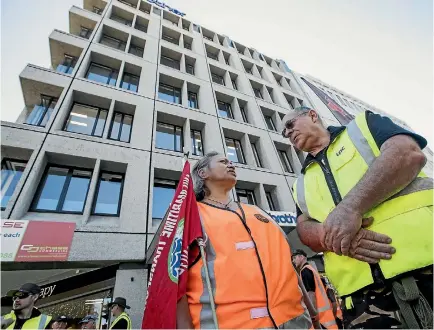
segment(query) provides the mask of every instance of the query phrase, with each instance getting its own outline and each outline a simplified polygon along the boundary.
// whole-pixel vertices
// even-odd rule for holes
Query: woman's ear
[[[206,179],[208,176],[208,174],[206,170],[204,169],[200,169],[198,172],[199,177],[203,179]]]

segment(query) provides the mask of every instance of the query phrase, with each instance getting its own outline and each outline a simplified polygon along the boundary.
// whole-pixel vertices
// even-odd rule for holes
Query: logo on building
[[[180,11],[169,6],[163,2],[162,1],[154,0],[148,0],[148,2],[153,3],[162,8],[165,9],[169,10],[169,11],[182,17],[184,17],[186,14]]]

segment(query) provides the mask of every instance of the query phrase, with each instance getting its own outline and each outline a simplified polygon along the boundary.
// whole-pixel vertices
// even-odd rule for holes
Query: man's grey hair
[[[202,201],[209,192],[205,184],[205,179],[201,178],[199,174],[200,170],[209,168],[211,159],[215,156],[220,154],[217,152],[213,151],[208,153],[203,157],[199,160],[197,162],[194,166],[192,170],[192,177],[194,190],[196,197],[197,201]]]
[[[302,115],[306,114],[310,111],[312,110],[316,112],[318,116],[318,120],[321,125],[324,126],[322,119],[319,114],[318,111],[312,108],[305,106],[299,106],[292,110],[298,115]]]

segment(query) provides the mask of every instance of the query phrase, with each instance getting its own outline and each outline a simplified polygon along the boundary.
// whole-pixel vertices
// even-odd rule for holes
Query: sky
[[[232,40],[253,48],[270,57],[284,60],[292,70],[313,76],[407,122],[415,131],[427,138],[432,148],[434,140],[433,124],[433,0],[288,0],[263,1],[253,0],[166,0],[167,4],[185,13],[185,18],[215,32],[229,36]],[[54,29],[69,31],[68,12],[72,5],[82,7],[83,0],[1,0],[1,120],[15,121],[24,106],[18,75],[28,63],[46,67],[50,67],[50,59],[48,37]]]

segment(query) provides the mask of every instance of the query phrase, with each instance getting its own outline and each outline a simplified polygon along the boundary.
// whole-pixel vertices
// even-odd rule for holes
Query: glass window
[[[77,103],[75,103],[72,108],[69,117],[65,126],[65,131],[88,135],[102,137],[103,132],[107,116],[107,110],[97,108]]]
[[[182,127],[164,123],[157,122],[156,135],[156,148],[157,148],[181,152],[183,147],[183,131]]]
[[[139,57],[143,57],[144,52],[144,48],[137,46],[133,44],[130,44],[130,46],[129,53]]]
[[[133,116],[118,112],[115,112],[114,114],[112,123],[109,135],[109,139],[125,142],[130,142],[131,133],[133,121]]]
[[[139,78],[140,77],[132,74],[130,74],[125,72],[122,79],[120,88],[126,89],[131,91],[136,92],[138,91]]]
[[[48,96],[41,95],[41,102],[39,105],[35,105],[27,118],[25,123],[30,125],[39,126],[45,127],[57,103],[57,98],[55,98]]]
[[[86,78],[93,81],[110,85],[115,86],[116,84],[118,73],[117,71],[111,68],[103,66],[100,65],[92,62],[89,68],[87,73]]]
[[[224,83],[224,79],[223,77],[213,73],[211,73],[212,77],[212,81],[216,83],[221,85],[225,85]]]
[[[100,15],[102,13],[102,9],[98,7],[94,6],[93,7],[92,11],[95,13]]]
[[[168,66],[178,70],[180,70],[180,61],[163,55],[161,55],[160,63],[166,66]]]
[[[272,196],[271,192],[266,192],[267,204],[268,202],[269,210],[272,211],[276,211],[276,209]]]
[[[225,139],[227,148],[228,159],[236,163],[241,163],[245,164],[244,156],[243,153],[241,143],[239,140],[231,139],[232,138],[227,138]]]
[[[194,65],[188,64],[186,66],[186,72],[193,75],[195,74],[194,71]]]
[[[236,191],[238,202],[246,204],[255,205],[256,205],[256,202],[254,193],[252,190],[242,189],[236,188]]]
[[[102,35],[101,40],[100,38],[100,43],[107,46],[124,51],[126,46],[126,43],[118,39],[110,37],[106,35]]]
[[[161,16],[161,10],[158,8],[154,6],[153,9],[153,13],[159,16]]]
[[[179,104],[182,104],[181,99],[181,89],[168,85],[160,83],[159,88],[159,99]]]
[[[112,14],[110,18],[111,19],[115,21],[125,25],[130,26],[132,25],[132,21],[126,19],[121,17],[114,14]]]
[[[203,35],[204,39],[211,41],[213,41],[213,38],[209,37],[210,36]]]
[[[287,154],[286,152],[282,150],[278,150],[279,157],[282,164],[284,168],[285,172],[293,173],[293,170]]]
[[[271,116],[264,116],[267,126],[268,129],[274,131],[276,131],[276,128],[273,120]]]
[[[254,88],[253,89],[254,93],[256,97],[263,99],[260,89]]]
[[[203,141],[201,131],[197,130],[191,130],[191,134],[192,144],[193,155],[202,156],[203,156]]]
[[[179,44],[179,40],[175,38],[165,34],[162,34],[162,39],[174,44],[178,45]]]
[[[246,68],[245,71],[246,69],[246,73],[248,73],[252,75],[253,75],[252,68]]]
[[[71,74],[75,66],[76,62],[76,58],[72,56],[68,55],[67,56],[65,53],[63,62],[57,66],[56,71],[59,72],[69,74]]]
[[[228,66],[229,64],[230,66],[229,57],[224,57],[225,62]]]
[[[221,117],[224,117],[233,119],[232,108],[231,110],[231,105],[227,103],[219,101],[217,101],[218,105],[219,113]]]
[[[208,51],[207,53],[207,57],[208,57],[217,61],[218,61],[218,54],[215,54]]]
[[[175,181],[155,178],[154,180],[153,195],[153,199],[152,216],[153,220],[152,225],[157,227],[158,225],[164,217],[167,210],[174,197],[175,192],[177,184],[177,182]],[[154,221],[155,218],[158,221]]]
[[[259,154],[257,150],[256,145],[255,143],[251,143],[252,148],[254,156],[255,162],[257,167],[263,167],[261,161],[260,156],[259,158]]]
[[[17,185],[28,162],[20,160],[3,159],[1,169],[1,209],[4,210],[7,206],[8,202],[12,196]]]
[[[191,50],[192,48],[192,44],[188,42],[184,41],[184,48]]]
[[[248,123],[248,121],[245,109],[244,107],[240,107],[240,111],[242,116],[243,121],[246,123]]]
[[[92,32],[92,30],[82,26],[79,28],[81,28],[80,31],[79,36],[87,39],[89,38]]]
[[[233,89],[238,90],[237,85],[235,80],[231,80],[233,88]]]
[[[148,26],[140,24],[136,22],[134,28],[135,26],[135,30],[136,29],[143,32],[147,33],[147,30]]]
[[[101,174],[98,183],[96,199],[93,210],[93,214],[100,215],[110,215],[119,216],[122,196],[122,191],[124,179],[124,174],[119,174],[107,172],[101,172]]]
[[[117,0],[120,2],[133,8],[134,8],[136,7],[132,4],[126,1],[122,0]]]
[[[193,25],[193,30],[197,32],[200,32],[200,27],[198,25],[194,24]]]
[[[197,109],[199,108],[198,105],[198,100],[197,93],[191,92],[189,90],[188,95],[188,103],[189,107]]]
[[[86,199],[92,173],[91,171],[65,167],[49,166],[38,188],[31,210],[36,211],[45,211],[63,213],[78,213],[82,215]]]

